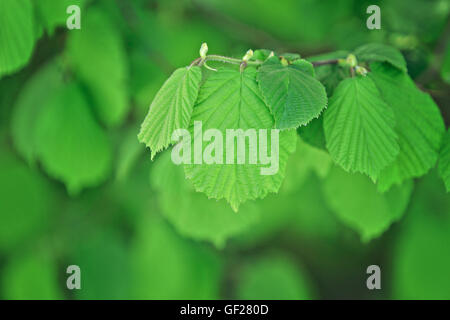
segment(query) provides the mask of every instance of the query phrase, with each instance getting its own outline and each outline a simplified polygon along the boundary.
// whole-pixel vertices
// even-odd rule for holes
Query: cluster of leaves
[[[152,156],[178,141],[172,141],[172,133],[178,129],[189,129],[192,136],[194,121],[202,121],[203,127],[218,129],[225,135],[225,129],[280,129],[280,171],[272,177],[258,175],[257,166],[247,164],[225,165],[207,165],[185,164],[185,174],[196,190],[205,193],[209,198],[226,199],[235,211],[247,199],[264,198],[268,192],[277,192],[281,186],[288,157],[295,149],[294,129],[298,129],[301,137],[316,139],[322,135],[325,147],[334,162],[348,172],[365,174],[371,178],[381,192],[386,192],[396,185],[409,185],[410,179],[422,176],[435,166],[438,159],[445,131],[445,126],[439,109],[429,95],[419,90],[407,73],[406,63],[400,52],[389,46],[378,44],[370,44],[357,48],[353,53],[341,52],[327,54],[327,61],[319,61],[317,57],[307,60],[303,59],[297,54],[275,54],[267,50],[257,50],[250,61],[229,58],[204,54],[188,67],[177,69],[164,84],[157,94],[143,123],[138,138],[151,149]],[[224,62],[240,63],[240,68],[221,67],[217,70],[202,72],[201,68],[209,59]],[[448,146],[444,145],[440,165],[441,175],[450,191],[450,182],[448,178]],[[337,64],[335,69],[320,70],[328,64]],[[327,100],[327,91],[332,93]],[[314,63],[319,71],[316,75]],[[363,224],[372,224],[359,220]],[[336,80],[329,82],[330,77]]]

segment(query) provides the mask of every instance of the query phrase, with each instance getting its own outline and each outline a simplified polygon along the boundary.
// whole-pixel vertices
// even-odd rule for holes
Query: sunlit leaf
[[[270,109],[275,119],[275,128],[284,129],[296,128],[302,125],[306,125],[313,119],[318,117],[327,104],[327,99],[325,90],[321,83],[305,70],[304,64],[308,64],[312,68],[311,64],[304,60],[300,65],[294,63],[284,67],[276,56],[268,60],[260,67],[257,78],[262,94]]]
[[[273,119],[259,92],[256,80],[256,70],[248,68],[241,74],[238,70],[228,69],[221,69],[210,76],[203,85],[200,91],[198,100],[193,112],[190,129],[191,140],[196,138],[194,134],[194,121],[202,121],[202,131],[210,129],[218,129],[221,133],[222,137],[226,137],[226,129],[256,129],[258,133],[260,128],[267,130],[267,151],[271,150]],[[238,210],[240,204],[248,200],[263,198],[270,192],[277,192],[284,177],[285,166],[289,155],[295,150],[296,136],[295,130],[279,131],[279,161],[275,160],[278,170],[272,175],[261,175],[261,169],[271,166],[262,164],[260,160],[255,164],[249,163],[249,139],[245,139],[245,148],[247,155],[244,164],[237,164],[237,152],[234,152],[234,165],[226,164],[225,159],[226,147],[223,155],[222,164],[185,164],[186,177],[191,180],[196,190],[205,193],[208,197],[218,199],[225,198],[234,210]],[[205,149],[209,144],[203,143],[202,156]]]
[[[394,111],[397,121],[396,130],[400,151],[394,162],[386,167],[379,175],[379,184],[380,190],[385,191],[395,184],[399,184],[408,179],[421,176],[435,166],[438,157],[445,126],[438,107],[429,95],[419,90],[408,75],[385,64],[374,64],[370,65],[372,71],[369,76],[375,83],[384,99]]]
[[[344,80],[339,84],[329,102],[329,106],[324,115],[324,128],[327,146],[333,160],[349,172],[359,172],[367,174],[372,180],[376,180],[381,170],[394,160],[399,151],[397,140],[397,135],[394,130],[395,118],[392,109],[382,99],[373,81],[367,77],[357,77]]]
[[[172,135],[175,130],[188,128],[190,121],[194,104],[197,98],[200,82],[202,78],[201,69],[197,67],[185,68],[178,68],[169,78],[158,92],[151,105],[148,113],[142,125],[138,136],[139,140],[151,148],[152,158],[160,151],[166,149],[172,142]]]

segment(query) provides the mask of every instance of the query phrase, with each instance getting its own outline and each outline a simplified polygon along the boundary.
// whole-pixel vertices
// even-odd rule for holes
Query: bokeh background
[[[137,141],[137,133],[155,93],[175,68],[187,65],[196,58],[202,41],[209,44],[209,53],[240,57],[250,48],[267,48],[282,52],[297,52],[306,57],[341,49],[348,50],[369,42],[382,42],[400,49],[407,60],[409,73],[421,89],[429,93],[439,106],[448,128],[450,121],[450,71],[449,24],[450,2],[446,0],[398,0],[378,1],[344,0],[226,0],[0,0],[0,75],[0,299],[11,299],[371,299],[450,298],[450,197],[435,169],[416,181],[409,194],[393,201],[402,202],[397,221],[378,230],[368,239],[340,217],[333,204],[333,190],[342,189],[344,208],[362,216],[389,206],[390,202],[365,181],[348,182],[342,172],[332,168],[326,155],[300,141],[298,151],[288,166],[287,178],[279,194],[250,203],[237,213],[232,212],[226,203],[208,200],[205,195],[194,192],[178,168],[171,165],[166,151],[151,162],[149,150]],[[366,268],[374,263],[382,268],[382,290],[366,289]],[[381,30],[367,30],[366,7],[375,3],[381,7]],[[70,265],[80,265],[82,290],[66,289],[66,268]],[[68,30],[66,8],[74,3],[81,6],[81,30]]]

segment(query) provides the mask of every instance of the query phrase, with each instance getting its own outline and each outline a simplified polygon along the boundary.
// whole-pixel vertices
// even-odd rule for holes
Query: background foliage
[[[449,23],[450,3],[446,0],[397,0],[375,1],[381,8],[382,30],[366,29],[366,8],[374,1],[290,0],[281,1],[241,0],[134,0],[0,0],[0,297],[4,299],[36,298],[43,299],[178,299],[241,298],[245,299],[378,298],[450,298],[450,197],[438,172],[449,172],[449,147],[443,147],[439,164],[420,178],[382,192],[366,176],[349,174],[334,165],[324,149],[324,137],[299,128],[297,151],[288,159],[286,178],[278,194],[243,204],[236,214],[225,201],[208,200],[204,193],[196,193],[180,168],[173,165],[167,151],[150,160],[150,153],[137,139],[140,125],[156,92],[173,71],[197,58],[200,44],[207,41],[211,52],[239,57],[249,48],[269,48],[282,52],[297,52],[305,57],[341,50],[351,50],[370,42],[386,43],[401,50],[407,61],[408,72],[419,88],[430,94],[439,107],[448,129],[450,121],[450,30]],[[399,100],[404,117],[414,117],[416,110],[409,110],[408,99],[423,99],[424,108],[429,102],[421,95],[409,97],[388,85],[385,99]],[[66,266],[78,264],[82,271],[82,290],[70,291],[65,288]],[[366,290],[366,267],[372,264],[380,265],[382,270],[382,291]],[[82,9],[82,29],[69,31],[65,27],[67,5],[78,4]],[[340,76],[329,77],[327,67],[316,72],[330,96]],[[392,172],[384,178],[385,190],[392,184]],[[321,127],[320,118],[309,125]],[[374,75],[373,82],[384,81]],[[406,137],[414,141],[422,137]]]

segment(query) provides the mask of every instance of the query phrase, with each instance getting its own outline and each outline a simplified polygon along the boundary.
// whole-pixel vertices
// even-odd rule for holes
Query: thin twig
[[[340,61],[337,59],[331,59],[329,60],[315,61],[311,62],[315,67],[325,65],[332,64],[336,64]]]

